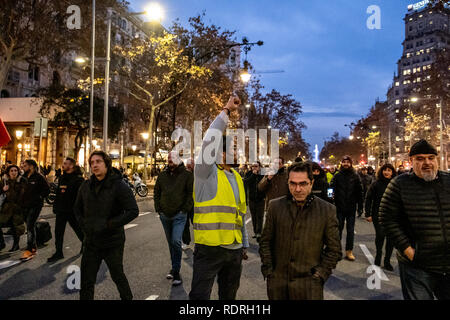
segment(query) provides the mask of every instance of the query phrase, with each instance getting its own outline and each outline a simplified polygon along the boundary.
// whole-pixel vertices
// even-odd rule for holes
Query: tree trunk
[[[5,87],[9,71],[12,63],[12,59],[13,47],[10,47],[6,52],[4,59],[0,65],[0,92]]]

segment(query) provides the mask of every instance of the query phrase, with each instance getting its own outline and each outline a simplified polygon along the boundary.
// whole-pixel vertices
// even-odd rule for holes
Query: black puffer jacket
[[[354,213],[358,207],[358,211],[362,211],[363,207],[363,200],[362,187],[360,179],[358,175],[353,168],[351,168],[346,170],[342,168],[333,178],[330,185],[334,190],[334,202],[337,208],[337,211],[339,212]]]
[[[125,237],[124,226],[129,223],[137,217],[139,212],[135,197],[133,195],[132,191],[123,180],[122,176],[118,170],[113,168],[102,181],[98,181],[93,174],[89,180],[84,181],[80,187],[74,208],[74,212],[85,235],[85,245],[92,246],[101,249],[115,247],[125,242]]]
[[[73,208],[77,195],[79,189],[81,185],[84,180],[80,171],[78,170],[69,174],[65,173],[59,178],[58,187],[56,194],[56,198],[53,207],[53,213],[72,214],[73,212]]]
[[[380,223],[388,237],[392,239],[395,246],[399,250],[398,257],[399,261],[412,264],[420,268],[433,272],[450,273],[450,173],[438,172],[438,179],[428,183],[414,174],[403,174],[393,179],[387,188],[381,202],[380,211]],[[404,250],[410,246],[415,249],[415,255],[412,262],[403,254]]]
[[[372,217],[374,223],[378,223],[379,219],[379,209],[381,200],[388,185],[391,179],[386,179],[385,177],[381,177],[371,184],[367,192],[365,200],[365,217]]]

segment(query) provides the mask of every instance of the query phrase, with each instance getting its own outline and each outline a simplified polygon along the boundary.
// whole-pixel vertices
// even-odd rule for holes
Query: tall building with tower
[[[412,142],[409,137],[405,137],[404,130],[405,119],[407,115],[408,108],[415,88],[419,87],[425,81],[430,80],[429,71],[435,61],[437,53],[442,50],[450,48],[450,10],[447,6],[443,7],[433,6],[430,1],[426,0],[408,6],[408,10],[404,18],[405,24],[405,38],[403,42],[403,53],[397,63],[398,67],[392,83],[387,92],[387,100],[389,119],[394,128],[391,128],[392,149],[391,152],[399,160],[406,161],[408,152]]]

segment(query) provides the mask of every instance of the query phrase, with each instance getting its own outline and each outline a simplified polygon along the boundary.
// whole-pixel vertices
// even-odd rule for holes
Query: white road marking
[[[247,225],[251,220],[251,218],[249,218],[246,222]]]
[[[386,275],[380,267],[374,265],[374,262],[374,259],[372,255],[366,245],[362,244],[360,244],[360,246],[363,252],[367,258],[371,266],[373,264],[375,268],[374,268],[376,271],[379,278],[380,279],[384,281],[389,281],[389,280]]]
[[[142,212],[144,213],[140,213],[139,216],[144,216],[149,214],[152,212]]]
[[[22,262],[17,260],[15,261],[8,260],[0,262],[0,270],[3,269],[8,268],[10,267],[21,263]]]
[[[155,300],[160,296],[156,295],[152,295],[147,298],[145,299],[148,300]]]
[[[127,224],[129,225],[125,225],[125,230],[138,226],[138,224]]]

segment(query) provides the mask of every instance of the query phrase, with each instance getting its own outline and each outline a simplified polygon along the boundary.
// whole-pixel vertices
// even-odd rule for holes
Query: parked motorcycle
[[[133,181],[134,185],[133,186],[138,195],[142,197],[146,197],[148,194],[148,188],[137,173],[136,172],[133,176]]]
[[[50,193],[48,195],[45,199],[45,200],[48,204],[53,205],[55,201],[56,197],[56,193],[58,188],[58,184],[59,180],[57,178],[55,181],[49,184],[50,189]]]

